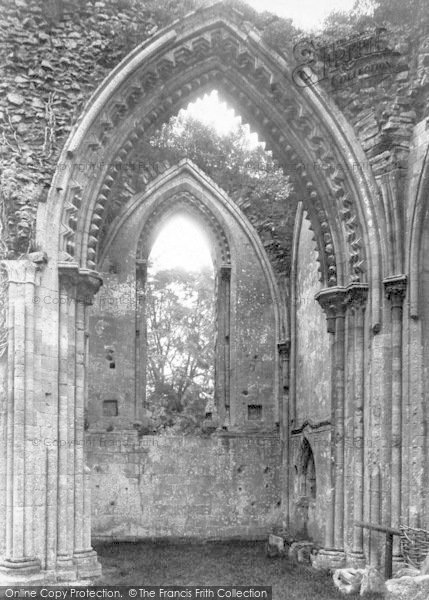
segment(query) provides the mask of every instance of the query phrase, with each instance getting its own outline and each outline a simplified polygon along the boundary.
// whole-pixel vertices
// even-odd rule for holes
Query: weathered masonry
[[[96,577],[101,571],[90,538],[123,539],[160,536],[225,537],[264,537],[273,525],[282,523],[296,535],[314,539],[321,548],[316,563],[321,567],[377,563],[381,540],[354,526],[355,521],[369,521],[396,528],[400,523],[429,529],[428,367],[429,341],[429,134],[424,117],[389,137],[390,151],[368,144],[369,131],[346,115],[322,85],[296,85],[311,76],[305,69],[297,76],[293,57],[276,54],[237,12],[220,3],[195,12],[164,29],[127,55],[93,94],[63,149],[46,203],[38,204],[35,244],[30,248],[26,223],[15,223],[16,255],[1,261],[6,301],[6,335],[0,362],[1,413],[0,573],[3,582],[67,581]],[[210,240],[217,283],[215,408],[221,425],[207,438],[140,435],[138,427],[143,405],[145,347],[139,334],[144,324],[145,263],[157,232],[167,217],[180,210],[190,213],[201,225]],[[294,185],[295,220],[290,278],[275,270],[255,230],[227,194],[189,161],[141,175],[123,166],[138,163],[139,149],[147,135],[198,96],[215,88],[262,137],[289,174]],[[130,302],[101,302],[115,296],[124,289]],[[110,368],[104,348],[114,346],[115,368]],[[103,412],[104,401],[115,400],[115,410]],[[394,547],[394,560],[400,562],[399,548]]]

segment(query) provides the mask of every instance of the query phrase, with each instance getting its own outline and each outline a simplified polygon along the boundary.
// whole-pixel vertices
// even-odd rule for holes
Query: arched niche
[[[279,361],[277,345],[286,334],[276,280],[266,253],[254,228],[227,195],[200,170],[188,160],[184,160],[153,180],[144,193],[134,196],[125,206],[111,227],[98,268],[104,278],[104,287],[91,310],[91,319],[95,324],[91,333],[100,358],[98,365],[107,364],[101,354],[113,344],[108,340],[120,338],[126,347],[126,339],[135,338],[135,348],[128,347],[127,373],[131,368],[134,359],[134,385],[119,383],[134,400],[125,408],[126,418],[113,420],[122,426],[142,418],[146,385],[145,294],[147,260],[156,237],[165,222],[175,214],[184,213],[190,215],[206,233],[212,253],[216,284],[215,397],[215,405],[220,427],[226,429],[246,429],[273,430],[279,425]],[[128,290],[127,297],[136,299],[121,312],[115,305],[109,318],[106,312],[107,304],[102,294],[109,296],[109,289]],[[97,398],[99,402],[106,400],[99,395],[112,392],[112,382],[106,383],[107,388],[103,393],[96,389],[100,378],[94,376],[90,389],[90,398]],[[106,336],[97,333],[97,319],[111,324],[104,329],[112,332]],[[96,425],[101,410],[90,411],[89,420]],[[116,350],[115,355],[119,364],[120,358]],[[127,333],[119,333],[121,328]]]
[[[313,451],[313,444],[318,445],[317,437],[306,431],[294,439],[293,448],[293,484],[291,492],[291,528],[295,534],[306,539],[310,538],[317,542],[322,541],[324,532],[323,513],[324,500],[323,496],[324,492],[323,485],[320,499],[318,492],[318,480],[324,481],[324,475],[320,476],[317,472],[320,461],[316,461]]]
[[[316,500],[317,490],[316,472],[315,463],[313,452],[310,444],[306,438],[304,438],[301,449],[301,453],[298,472],[299,478],[299,492],[301,497],[305,497],[310,501]]]

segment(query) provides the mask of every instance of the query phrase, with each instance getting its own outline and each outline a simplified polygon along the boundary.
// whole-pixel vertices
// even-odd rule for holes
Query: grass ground
[[[168,543],[123,543],[103,544],[96,546],[103,568],[102,584],[111,585],[183,585],[187,586],[234,585],[271,585],[273,589],[273,600],[329,600],[344,599],[343,595],[335,589],[331,576],[315,571],[309,567],[292,563],[285,558],[269,559],[265,553],[265,544],[261,542],[216,542],[200,544]],[[367,600],[379,598],[379,596],[366,596]]]

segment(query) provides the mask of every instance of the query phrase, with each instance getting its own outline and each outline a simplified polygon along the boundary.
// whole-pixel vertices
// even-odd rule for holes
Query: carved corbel
[[[282,382],[283,388],[286,392],[289,388],[289,370],[290,348],[291,345],[290,340],[286,340],[277,344],[282,370]]]
[[[282,360],[286,360],[289,358],[290,350],[290,340],[286,340],[277,344],[279,355]]]
[[[327,321],[327,329],[328,333],[335,334],[335,320],[340,317],[344,317],[345,315],[347,292],[346,288],[340,287],[334,287],[322,290],[316,294],[315,298],[319,303],[326,315]]]
[[[351,283],[346,289],[346,295],[345,299],[346,305],[354,311],[360,310],[365,307],[367,301],[368,295],[368,284],[358,283]]]
[[[392,276],[384,279],[383,281],[386,298],[392,302],[392,308],[401,308],[406,295],[407,283],[407,275],[399,275],[397,276]]]
[[[96,295],[103,283],[101,276],[95,271],[87,269],[79,269],[79,275],[77,289],[77,299],[88,305],[92,305],[94,300],[94,296]]]
[[[82,269],[75,263],[66,262],[59,265],[59,273],[61,289],[71,297],[73,297],[78,301],[82,302],[87,305],[93,304],[94,297],[103,283],[101,276],[95,271],[87,269]]]

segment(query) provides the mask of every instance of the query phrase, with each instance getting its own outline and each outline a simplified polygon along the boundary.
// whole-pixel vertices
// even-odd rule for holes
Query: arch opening
[[[279,371],[277,344],[282,330],[277,283],[265,250],[256,231],[236,203],[201,170],[188,160],[183,160],[155,178],[146,191],[131,198],[111,228],[99,266],[105,283],[90,313],[90,340],[88,426],[89,450],[87,460],[92,470],[93,492],[93,535],[95,539],[113,530],[122,538],[129,532],[138,537],[177,536],[197,536],[202,526],[195,522],[195,510],[210,498],[210,507],[199,520],[204,523],[204,535],[229,536],[231,531],[248,531],[250,517],[256,532],[271,517],[267,505],[278,511],[277,485],[273,481],[278,477]],[[179,295],[178,351],[186,350],[188,341],[183,323],[185,318],[196,319],[204,340],[193,338],[201,368],[194,381],[182,395],[178,394],[170,372],[156,391],[145,366],[154,358],[153,344],[172,342],[169,329],[162,340],[150,339],[150,288],[155,283],[158,306],[164,289]],[[147,455],[139,454],[135,468],[142,469],[141,479],[132,488],[127,481],[129,470],[123,466],[124,455],[132,455],[144,446],[150,448]],[[101,435],[126,438],[120,450],[110,451],[108,468],[105,457],[94,451]],[[191,304],[202,291],[212,306],[213,327],[200,307],[194,313]],[[185,262],[170,228],[177,228],[179,242],[190,241],[191,258],[188,272],[182,268]],[[188,491],[185,500],[165,491],[171,485],[173,456],[174,472]],[[260,465],[257,460],[260,435],[266,444],[268,474],[258,478]],[[144,494],[146,510],[133,500],[132,511],[126,507],[125,486],[132,497]],[[232,514],[228,509],[240,492],[246,509],[241,515]],[[171,244],[173,270],[161,256],[160,247],[165,248],[165,235]],[[121,293],[130,299],[127,306],[118,302],[106,305],[102,296],[116,298]],[[205,238],[205,259],[195,242],[197,230]],[[105,469],[114,469],[117,476],[114,485],[102,475]],[[114,370],[106,360],[106,347],[113,349]],[[115,516],[107,517],[108,501],[116,502]],[[210,279],[201,284],[201,274],[210,265]],[[237,463],[245,474],[237,478],[233,472]],[[175,271],[175,281],[169,280],[171,270]],[[193,224],[193,229],[185,228],[184,221]],[[211,355],[204,357],[204,343]],[[117,399],[117,406],[104,402]],[[214,474],[208,482],[206,472]],[[194,253],[199,254],[196,268]],[[151,261],[159,266],[151,270]],[[172,366],[181,370],[181,362]]]
[[[56,341],[59,359],[57,370],[43,372],[55,389],[64,392],[66,382],[70,382],[54,424],[62,441],[70,424],[80,434],[83,427],[83,408],[87,398],[88,460],[98,478],[94,500],[93,533],[120,536],[192,535],[185,508],[175,499],[175,505],[159,510],[152,502],[172,480],[151,469],[161,454],[170,467],[169,478],[178,470],[188,477],[189,455],[201,456],[201,446],[189,444],[186,459],[178,442],[156,441],[156,451],[144,452],[150,437],[141,426],[141,362],[143,322],[140,308],[139,278],[147,276],[145,263],[154,230],[172,207],[185,206],[203,220],[218,252],[213,262],[226,293],[217,295],[227,307],[222,331],[225,372],[219,438],[209,435],[205,443],[222,457],[216,464],[218,474],[232,455],[241,465],[229,478],[240,484],[231,496],[231,506],[239,492],[256,493],[250,482],[263,480],[249,456],[259,454],[258,434],[264,434],[264,457],[270,465],[256,502],[246,504],[245,518],[239,522],[222,512],[225,500],[201,516],[206,536],[219,535],[218,522],[226,523],[223,532],[226,537],[238,528],[267,528],[266,517],[278,507],[279,403],[278,342],[289,339],[277,287],[285,266],[269,264],[264,238],[255,231],[243,207],[231,200],[206,173],[187,163],[127,168],[137,163],[143,142],[188,102],[209,89],[218,89],[269,144],[282,167],[290,165],[295,207],[299,198],[307,209],[316,242],[322,287],[346,286],[350,281],[373,281],[373,312],[379,311],[379,249],[368,165],[343,117],[317,87],[299,90],[292,85],[288,61],[266,47],[260,36],[243,27],[239,16],[218,4],[167,28],[148,43],[132,52],[104,82],[89,103],[63,152],[46,207],[40,207],[37,236],[50,261],[43,275],[43,289],[70,294],[75,302],[55,312],[48,306],[35,307],[37,318],[59,326]],[[83,543],[61,549],[65,557],[84,547],[91,558],[89,505],[79,509],[88,487],[83,450],[72,455],[60,450],[58,461],[81,485],[72,499],[58,465],[48,465],[62,502],[52,522],[62,530],[73,523]],[[85,299],[97,291],[100,282],[93,272],[98,268],[106,284],[90,310]],[[102,441],[107,434],[116,459],[107,464]],[[202,490],[204,473],[193,471],[200,478],[196,487]],[[114,445],[114,440],[126,439],[126,449]],[[216,486],[203,497],[218,497]],[[116,522],[111,507],[126,520]],[[287,396],[288,380],[284,377],[282,393]],[[313,467],[309,459],[309,490]],[[45,356],[52,356],[51,346],[45,348]],[[240,440],[242,434],[249,435],[244,445]],[[122,490],[132,491],[126,498]]]
[[[146,369],[146,386],[142,418],[146,431],[155,433],[167,429],[176,433],[202,431],[213,418],[215,377],[215,310],[214,267],[208,240],[200,226],[185,212],[178,212],[163,220],[149,255],[147,265],[147,278],[144,291],[146,322],[146,349],[144,353],[146,364],[141,367]]]
[[[299,473],[299,485],[301,497],[311,500],[315,500],[317,491],[315,462],[312,449],[310,444],[306,438],[305,438],[302,445],[301,452],[301,457]]]

